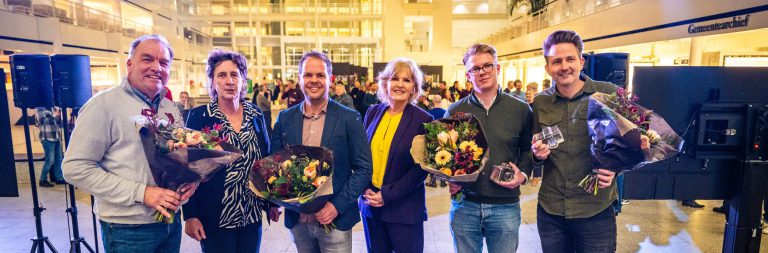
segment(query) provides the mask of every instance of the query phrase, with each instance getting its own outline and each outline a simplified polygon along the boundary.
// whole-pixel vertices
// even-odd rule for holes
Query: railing
[[[60,22],[66,23],[101,31],[121,33],[125,36],[130,37],[136,37],[151,33],[151,27],[139,24],[105,12],[84,6],[84,5],[66,0],[45,0],[37,1],[33,4],[31,0],[2,0],[2,6],[0,9],[4,9],[11,12],[33,16],[58,18]]]
[[[509,7],[506,3],[502,3],[494,1],[491,1],[491,3],[480,1],[482,2],[454,2],[452,12],[454,14],[508,14]]]
[[[253,5],[241,4],[227,5],[229,4],[188,4],[179,6],[179,12],[184,14],[197,15],[237,15],[258,14],[298,14],[317,13],[327,15],[377,15],[382,13],[382,7],[380,3],[357,3],[355,4],[323,4],[319,5],[305,4],[292,4],[288,5],[282,4]]]
[[[548,27],[553,26],[581,17],[585,16],[620,5],[635,1],[636,0],[571,0],[567,1],[563,0],[553,0],[548,2],[544,8],[528,15],[522,15],[515,18],[513,14],[511,24],[497,32],[496,32],[480,41],[491,44],[496,44],[522,36]]]

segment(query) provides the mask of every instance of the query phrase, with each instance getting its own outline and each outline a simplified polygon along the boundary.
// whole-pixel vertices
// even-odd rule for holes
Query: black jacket
[[[223,206],[221,202],[224,196],[224,186],[226,173],[226,169],[221,169],[213,175],[209,181],[200,184],[198,188],[194,194],[182,208],[183,219],[198,218],[201,222],[205,230],[209,235],[219,229],[219,221]],[[211,127],[215,124],[222,124],[222,121],[212,116],[207,104],[194,108],[188,112],[186,127],[192,129],[201,130],[205,127]],[[263,118],[263,114],[260,113],[252,117],[254,129],[258,134],[258,140],[261,154],[265,157],[269,154],[269,138]],[[262,210],[268,210],[269,204],[265,201],[260,203]],[[260,111],[254,104],[253,106],[256,110]]]

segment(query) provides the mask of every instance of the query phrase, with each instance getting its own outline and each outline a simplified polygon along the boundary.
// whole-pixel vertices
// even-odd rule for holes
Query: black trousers
[[[210,253],[255,253],[259,252],[262,233],[261,223],[255,223],[239,228],[233,228],[229,229],[225,228],[206,230],[206,239],[201,241],[201,247],[203,252]]]
[[[363,217],[363,222],[366,238],[366,245],[369,253],[389,253],[393,252],[400,253],[420,253],[424,251],[424,235],[423,222],[419,222],[415,224],[405,224],[389,223],[369,218]]]
[[[611,253],[616,251],[616,241],[617,235],[616,222],[613,206],[610,206],[603,211],[594,216],[587,218],[567,219],[563,216],[553,215],[548,213],[539,205],[537,208],[537,225],[542,247],[544,253]]]

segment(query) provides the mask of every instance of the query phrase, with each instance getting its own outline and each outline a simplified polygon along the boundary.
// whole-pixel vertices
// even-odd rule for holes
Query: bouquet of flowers
[[[143,148],[155,182],[160,187],[176,191],[184,184],[204,182],[221,167],[234,161],[240,157],[242,152],[220,136],[221,125],[215,125],[211,128],[207,127],[200,131],[193,130],[185,128],[175,122],[174,117],[169,113],[165,113],[166,119],[160,119],[155,110],[145,108],[135,120],[141,137]],[[171,224],[174,219],[174,213],[170,212],[172,217],[166,217],[157,211],[154,216],[156,221]]]
[[[419,164],[423,169],[437,177],[463,186],[467,186],[475,182],[482,171],[484,165],[488,158],[488,145],[481,127],[475,117],[468,113],[458,113],[449,118],[439,119],[429,123],[425,123],[426,134],[414,136],[410,152],[415,162]],[[451,197],[456,199],[461,197],[459,193]]]
[[[633,170],[654,162],[660,161],[676,155],[682,147],[683,141],[667,123],[664,119],[657,114],[636,104],[638,97],[630,97],[630,94],[620,87],[615,94],[594,93],[590,98],[587,118],[589,134],[592,140],[591,148],[593,168],[603,168],[618,173],[628,170]],[[588,192],[597,195],[597,173],[595,169],[591,174],[586,177],[578,184]]]
[[[326,148],[298,145],[290,145],[285,148],[274,153],[254,163],[249,178],[249,187],[257,196],[296,212],[307,214],[312,214],[322,209],[333,193],[332,173],[333,155],[331,150]],[[328,233],[333,225],[324,227]]]

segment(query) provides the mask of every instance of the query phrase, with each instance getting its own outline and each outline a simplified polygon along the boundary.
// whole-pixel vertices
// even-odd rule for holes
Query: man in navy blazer
[[[371,153],[359,113],[330,100],[328,93],[332,64],[325,54],[315,51],[304,53],[299,63],[299,81],[300,87],[305,96],[304,102],[281,112],[276,121],[271,139],[271,150],[275,151],[283,148],[287,145],[300,145],[319,146],[330,148],[334,154],[333,188],[334,194],[322,209],[314,214],[301,214],[288,210],[285,214],[285,226],[290,229],[298,252],[302,253],[327,252],[351,252],[352,238],[351,228],[360,221],[357,199],[371,182],[372,167]],[[327,234],[321,225],[332,224],[337,228]]]

